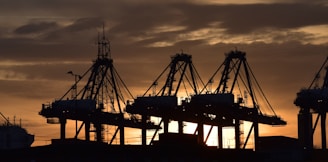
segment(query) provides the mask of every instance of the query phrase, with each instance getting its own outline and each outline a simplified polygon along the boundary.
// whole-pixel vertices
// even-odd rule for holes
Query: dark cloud
[[[38,40],[26,38],[14,38],[10,39],[4,39],[0,40],[0,44],[1,52],[0,58],[3,60],[31,61],[46,61],[71,60],[83,60],[85,57],[90,58],[90,56],[96,55],[96,51],[93,51],[96,47],[93,42],[89,42],[78,44],[75,42],[72,43],[68,42],[45,42],[41,40]]]
[[[128,32],[138,34],[142,34],[142,33],[147,31],[156,26],[161,25],[166,25],[180,22],[184,17],[182,16],[184,15],[179,15],[179,9],[169,5],[144,4],[143,5],[131,6],[125,8],[118,14],[122,15],[118,17],[113,21],[119,21],[117,22],[120,23],[111,29],[113,33],[118,32]]]
[[[328,12],[327,6],[319,4],[315,5],[303,3],[297,4],[288,3],[284,4],[259,4],[237,5],[206,5],[179,3],[175,3],[163,5],[158,5],[152,3],[148,4],[143,4],[136,6],[129,6],[124,8],[125,13],[119,12],[117,18],[112,20],[118,24],[109,30],[115,41],[126,42],[130,42],[131,38],[135,37],[148,38],[138,42],[140,45],[147,46],[152,42],[163,41],[175,43],[177,35],[185,35],[195,31],[208,28],[224,29],[226,30],[215,34],[226,34],[226,37],[233,37],[237,34],[252,35],[252,33],[265,34],[269,32],[273,32],[271,36],[273,40],[284,41],[299,40],[303,40],[308,39],[308,34],[297,32],[288,32],[291,30],[313,25],[321,25],[328,24],[327,18]],[[181,26],[185,28],[175,31],[159,32],[151,34],[156,28],[163,26]],[[274,33],[276,31],[283,32],[287,32],[287,34],[281,35]]]
[[[296,28],[302,27],[310,25],[319,25],[328,23],[327,17],[322,15],[328,15],[327,6],[312,5],[292,4],[288,5],[284,4],[281,5],[277,4],[275,5],[258,5],[242,7],[238,15],[233,13],[238,13],[239,8],[236,8],[236,12],[230,12],[229,19],[223,22],[223,26],[224,26],[232,32],[244,32],[244,33],[256,30],[260,28],[279,28],[283,29]]]
[[[17,0],[9,1],[5,0],[0,7],[2,16],[21,16],[29,18],[40,18],[57,19],[79,17],[84,17],[87,15],[102,15],[102,12],[107,10],[111,5],[109,4],[114,4],[114,2],[98,0],[92,2],[83,0],[78,1],[74,0],[64,1],[60,0],[56,1],[51,1],[45,2],[47,1],[37,0],[25,1]]]
[[[165,41],[174,44],[184,40],[176,40],[177,35],[182,35],[187,34],[193,31],[209,27],[213,28],[213,24],[217,23],[215,28],[226,28],[221,34],[245,34],[253,32],[268,32],[263,28],[281,31],[289,29],[312,25],[325,24],[328,19],[323,15],[328,15],[327,7],[323,5],[293,4],[260,4],[238,5],[211,5],[189,4],[185,3],[170,3],[158,5],[155,3],[146,3],[126,5],[116,3],[108,8],[115,6],[117,12],[112,15],[99,15],[95,17],[78,17],[74,19],[72,17],[56,19],[50,21],[43,19],[34,20],[17,27],[14,32],[20,34],[26,34],[41,33],[37,37],[11,38],[0,38],[2,53],[2,57],[8,56],[9,57],[14,56],[19,59],[25,57],[32,59],[47,58],[45,57],[68,58],[72,54],[81,53],[76,49],[83,49],[86,45],[91,46],[96,42],[98,33],[101,29],[103,23],[105,22],[111,40],[120,44],[126,44],[137,43],[136,46],[148,46],[152,43]],[[176,31],[156,32],[155,28],[161,26],[181,26],[185,28]],[[299,40],[304,40],[307,35],[299,32],[290,34],[289,36]],[[285,35],[272,35],[273,40],[287,39]],[[78,13],[83,11],[79,7],[73,9]],[[139,41],[131,40],[136,37],[145,38]],[[172,48],[181,49],[180,44]],[[201,39],[207,39],[201,37],[198,43],[203,43]],[[65,14],[58,11],[55,15]],[[95,5],[100,3],[96,3],[89,6],[91,8]],[[57,10],[66,10],[65,7]],[[43,4],[50,8],[50,5]],[[68,20],[70,23],[66,25]],[[89,50],[90,54],[93,51]]]
[[[89,42],[96,43],[98,33],[102,30],[100,30],[104,24],[104,20],[98,17],[94,17],[96,18],[80,18],[72,21],[71,24],[67,25],[63,25],[59,28],[56,30],[51,31],[46,33],[42,36],[42,40],[46,42],[50,42],[51,43],[72,45],[81,44]]]
[[[24,25],[15,29],[14,33],[19,34],[40,34],[38,33],[42,32],[53,29],[59,26],[57,24],[56,22],[32,22],[32,23]]]
[[[214,22],[220,22],[222,27],[226,28],[231,33],[246,33],[265,28],[283,28],[281,29],[296,28],[311,25],[327,24],[328,22],[327,16],[323,16],[328,14],[327,6],[323,5],[299,4],[260,4],[238,5],[188,5],[184,4],[182,5],[175,5],[176,8],[179,9],[185,18],[182,23],[192,28],[200,28]]]
[[[12,60],[53,61],[71,58],[70,60],[83,60],[84,56],[90,57],[91,56],[96,55],[96,42],[98,33],[98,29],[102,26],[103,22],[98,18],[82,18],[74,21],[68,26],[57,24],[59,23],[42,21],[29,23],[16,28],[15,33],[18,34],[38,34],[35,36],[18,36],[10,38],[4,38],[0,39],[1,54],[0,58],[7,60]]]
[[[37,17],[42,18],[42,15],[56,20],[71,19],[78,19],[82,17],[99,17],[104,20],[109,21],[112,25],[117,24],[111,31],[120,33],[141,34],[156,26],[166,24],[183,25],[187,26],[189,30],[194,30],[205,27],[211,23],[216,22],[220,22],[222,26],[232,33],[247,33],[262,28],[295,28],[310,25],[323,24],[327,23],[327,6],[322,3],[293,3],[267,4],[227,5],[201,4],[184,2],[156,3],[130,3],[127,1],[118,2],[110,1],[96,1],[90,4],[85,1],[65,1],[47,2],[36,1],[26,4],[22,3],[9,3],[4,6],[10,6],[18,8],[18,14],[31,11],[40,12]],[[94,23],[99,23],[83,19],[76,22],[82,24],[86,27]],[[82,27],[73,26],[69,27],[74,30]],[[37,16],[31,16],[32,18]]]
[[[95,29],[102,27],[103,23],[105,26],[105,23],[103,19],[98,17],[94,17],[96,18],[83,18],[77,19],[77,20],[73,22],[74,23],[70,25],[66,27],[65,26],[65,30],[68,30],[70,32],[84,32],[86,30],[91,30],[95,31]]]

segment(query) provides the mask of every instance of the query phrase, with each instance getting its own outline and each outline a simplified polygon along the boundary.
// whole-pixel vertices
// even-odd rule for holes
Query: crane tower
[[[68,72],[76,77],[75,83],[73,85],[60,99],[55,101],[50,104],[42,104],[42,110],[38,113],[47,118],[58,118],[60,125],[60,139],[65,140],[65,128],[67,119],[76,120],[76,130],[74,139],[76,140],[83,126],[85,129],[85,140],[90,142],[90,133],[95,132],[95,140],[99,142],[103,142],[103,125],[110,125],[117,126],[116,130],[112,133],[112,137],[109,143],[111,144],[116,137],[117,133],[120,132],[120,144],[124,146],[124,127],[151,129],[160,129],[160,127],[149,121],[142,124],[140,120],[136,117],[123,111],[127,103],[125,102],[129,99],[133,99],[132,95],[114,67],[110,49],[110,43],[105,36],[103,31],[103,36],[98,39],[98,52],[97,57],[92,66],[82,75],[75,75],[72,71]],[[78,126],[77,121],[81,121],[83,123]],[[85,84],[86,85],[78,86],[81,84]],[[92,125],[94,129],[90,129]],[[81,90],[77,88],[82,87]],[[70,97],[70,91],[72,95]]]
[[[235,129],[235,145],[236,149],[245,148],[251,133],[253,129],[255,147],[256,149],[259,135],[259,124],[276,125],[286,125],[286,122],[278,116],[276,114],[271,105],[266,98],[253,73],[246,59],[246,53],[241,51],[236,50],[226,53],[226,57],[224,61],[215,72],[202,90],[200,94],[194,95],[191,99],[191,107],[202,114],[210,114],[219,118],[229,119],[233,121],[233,125]],[[240,138],[241,133],[240,128],[242,121],[247,121],[252,123],[251,127],[243,144]],[[222,147],[222,128],[229,125],[220,124],[218,128],[218,144],[221,149]],[[212,86],[219,71],[221,72],[217,88],[212,91],[209,87]],[[250,106],[246,105],[245,96],[243,97],[245,91],[250,96],[251,102]],[[263,103],[260,109],[260,98],[264,104]],[[263,108],[266,104],[266,110]],[[212,125],[210,131],[213,127]],[[239,97],[236,95],[239,94]]]
[[[321,139],[322,149],[326,150],[326,114],[328,111],[328,64],[327,66],[328,57],[327,57],[308,88],[306,89],[301,89],[297,94],[294,104],[300,108],[298,116],[298,135],[300,144],[305,150],[309,150],[313,149],[313,136],[317,126],[319,118],[321,123]],[[325,75],[321,84],[320,83],[320,75],[324,69],[326,70]],[[313,126],[313,122],[312,122],[313,114],[317,114],[317,117]]]
[[[185,135],[183,131],[184,122],[197,123],[198,125],[198,137],[194,142],[201,145],[204,145],[203,138],[203,129],[201,129],[203,124],[216,125],[219,123],[223,123],[231,125],[232,121],[220,118],[217,118],[193,111],[190,105],[190,100],[191,96],[199,93],[200,89],[199,86],[205,86],[192,62],[192,56],[185,53],[178,53],[172,57],[170,63],[155,80],[142,96],[136,98],[132,104],[127,106],[126,111],[133,114],[137,114],[141,115],[143,119],[147,119],[151,117],[156,117],[161,118],[159,125],[163,123],[164,135],[169,135],[169,121],[178,121],[178,135],[174,137]],[[142,136],[143,141],[142,144],[147,145],[146,136],[146,130],[143,130]],[[154,91],[156,86],[162,86],[157,93],[153,91],[152,95],[148,93],[152,88]],[[152,144],[157,131],[156,130],[150,143]],[[178,102],[179,97],[183,97],[182,96],[186,97],[180,101],[181,103]],[[162,76],[167,73],[167,78]]]

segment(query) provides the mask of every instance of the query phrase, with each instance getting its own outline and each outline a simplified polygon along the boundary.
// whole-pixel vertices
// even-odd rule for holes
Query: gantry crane
[[[92,66],[82,75],[75,75],[72,71],[68,72],[76,77],[75,82],[71,88],[58,100],[55,101],[50,104],[43,104],[39,114],[47,118],[58,118],[60,125],[60,139],[65,139],[66,122],[68,119],[72,120],[76,120],[76,125],[75,140],[77,138],[84,125],[85,131],[85,140],[90,142],[90,133],[95,131],[95,140],[99,142],[103,142],[103,125],[112,125],[117,126],[109,143],[111,144],[116,137],[119,130],[120,134],[120,144],[124,146],[124,127],[128,127],[142,129],[160,129],[160,127],[149,121],[143,123],[136,117],[123,111],[123,110],[126,105],[126,97],[133,98],[133,97],[125,84],[114,67],[112,57],[111,59],[110,43],[105,36],[103,31],[103,36],[98,38],[98,52],[97,59],[94,61]],[[77,121],[83,121],[78,127]],[[77,86],[84,83],[87,83],[83,86]],[[90,130],[93,124],[94,130]],[[82,87],[79,91],[78,87]]]
[[[255,149],[257,145],[259,134],[259,123],[271,125],[285,125],[286,122],[277,116],[264,94],[253,74],[246,60],[246,53],[241,51],[236,50],[228,52],[224,61],[215,72],[201,91],[201,93],[192,97],[190,103],[192,108],[201,113],[206,114],[211,114],[219,118],[230,119],[234,121],[236,150],[241,147],[245,148],[248,140],[253,129],[254,135]],[[240,139],[240,127],[241,121],[248,121],[252,123],[251,127],[243,146]],[[222,127],[227,126],[221,123],[218,127],[218,147],[222,148]],[[211,87],[220,70],[221,74],[218,86],[213,92]],[[263,97],[262,98],[268,107],[265,113],[263,111],[264,108],[260,109],[259,101],[259,97]],[[250,96],[251,101],[250,106],[246,105],[245,93]],[[255,92],[259,92],[261,96],[257,96]],[[209,129],[212,130],[213,126]]]
[[[202,114],[198,114],[193,111],[191,111],[189,103],[190,94],[194,95],[199,93],[199,86],[204,86],[204,84],[201,80],[198,73],[195,68],[192,62],[192,56],[188,54],[182,53],[177,54],[171,58],[171,62],[164,70],[155,80],[152,84],[141,97],[137,97],[132,104],[127,106],[126,111],[133,114],[140,114],[142,117],[142,119],[148,119],[152,116],[161,118],[160,125],[163,123],[164,134],[168,134],[169,120],[178,121],[178,132],[180,135],[183,134],[183,121],[195,123],[207,124],[212,125],[216,125],[218,121],[223,122],[227,122],[231,123],[233,121],[226,121],[223,119],[214,118],[209,116],[205,116]],[[145,145],[147,144],[146,137],[146,130],[142,130],[142,144]],[[178,104],[178,98],[183,96],[187,98],[183,100]],[[155,90],[158,85],[162,85],[161,89],[157,93]],[[180,91],[182,86],[186,91],[192,91],[185,93]],[[150,143],[152,144],[154,138],[157,132],[156,130]],[[167,74],[167,78],[163,77],[164,74]],[[152,88],[153,90],[152,95],[150,92]]]
[[[328,57],[327,57],[308,88],[306,89],[301,89],[297,94],[294,104],[300,108],[298,116],[298,136],[300,144],[305,150],[313,150],[313,136],[317,126],[319,120],[321,117],[321,139],[322,149],[326,149],[326,114],[328,111],[328,64],[327,66]],[[325,75],[323,79],[323,82],[320,86],[320,75],[325,67],[325,71],[326,69]],[[314,124],[314,126],[312,121],[312,114],[318,114]]]

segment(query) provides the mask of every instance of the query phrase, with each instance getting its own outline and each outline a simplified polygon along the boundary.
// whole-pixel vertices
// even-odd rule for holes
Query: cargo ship
[[[0,150],[7,150],[18,149],[27,148],[31,147],[31,146],[34,141],[34,135],[28,133],[26,129],[21,126],[21,124],[12,123],[0,112],[1,115],[5,121],[5,122],[0,125]]]

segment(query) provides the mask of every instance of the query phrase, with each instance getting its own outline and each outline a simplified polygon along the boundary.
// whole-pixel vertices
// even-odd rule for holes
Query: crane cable
[[[315,77],[308,88],[309,89],[310,89],[318,78],[320,73],[324,67],[328,60],[328,55],[326,59],[320,68],[320,70],[316,73]]]
[[[256,84],[259,89],[260,93],[261,93],[265,100],[272,112],[273,112],[274,116],[277,116],[272,106],[269,102],[263,91],[254,75],[254,74],[248,63],[246,61],[246,66],[247,66],[251,74],[251,75],[253,78]]]

